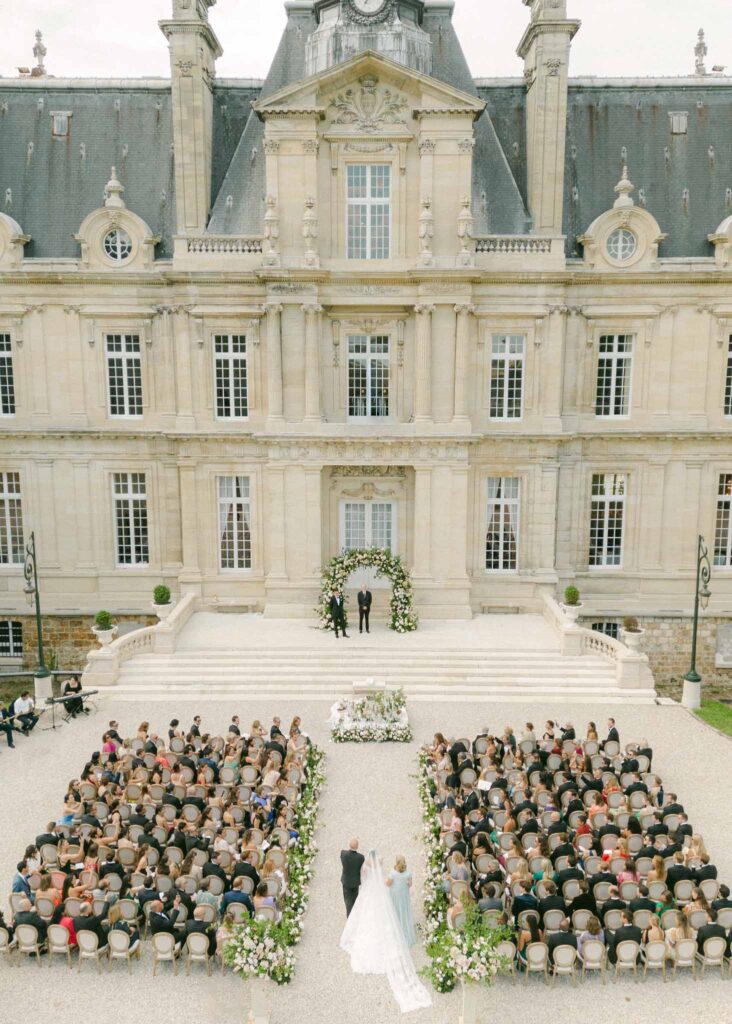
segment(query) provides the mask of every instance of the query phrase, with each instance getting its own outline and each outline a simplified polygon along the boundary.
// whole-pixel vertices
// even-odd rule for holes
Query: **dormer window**
[[[629,260],[634,256],[637,249],[637,240],[635,234],[631,231],[625,228],[619,228],[612,232],[608,238],[607,245],[608,254],[612,260],[618,263],[623,263]]]
[[[65,137],[69,135],[71,112],[57,112],[51,112],[52,124],[52,137]]]
[[[112,260],[116,262],[122,262],[128,258],[132,251],[132,240],[127,232],[119,228],[115,228],[104,237],[103,246],[105,254]]]
[[[688,133],[688,111],[682,111],[680,112],[669,112],[670,130],[672,135],[684,135]]]

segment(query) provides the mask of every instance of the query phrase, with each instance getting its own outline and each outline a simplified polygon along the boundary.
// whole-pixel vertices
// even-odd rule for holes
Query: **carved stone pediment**
[[[401,135],[407,127],[409,114],[409,101],[406,97],[388,86],[380,83],[377,75],[369,74],[360,77],[356,83],[341,91],[331,98],[327,106],[326,119],[329,123],[329,135],[337,134],[339,129],[347,129],[346,134],[384,135],[389,133],[395,127]]]

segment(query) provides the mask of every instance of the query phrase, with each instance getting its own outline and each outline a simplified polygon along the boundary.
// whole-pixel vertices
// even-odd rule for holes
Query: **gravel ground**
[[[294,984],[272,992],[273,1024],[287,1021],[389,1024],[401,1019],[385,979],[353,976],[337,942],[345,919],[339,883],[339,852],[352,834],[360,836],[363,850],[375,845],[388,862],[402,852],[415,872],[415,907],[419,920],[422,873],[419,806],[414,778],[416,745],[330,745],[323,703],[210,704],[204,702],[146,706],[103,699],[98,714],[64,727],[59,733],[37,731],[29,740],[18,736],[16,751],[7,751],[0,737],[0,821],[0,872],[7,892],[13,867],[25,846],[60,809],[65,782],[77,773],[111,717],[119,718],[123,735],[133,730],[141,719],[149,718],[153,729],[162,730],[173,715],[187,723],[195,712],[203,713],[205,727],[219,731],[236,711],[244,720],[301,714],[307,731],[328,750],[327,779],[321,802],[320,848]],[[188,979],[182,969],[176,979],[165,965],[153,983],[148,948],[129,979],[122,964],[99,975],[86,963],[80,975],[58,959],[50,966],[0,964],[0,1024],[44,1024],[53,1017],[70,1015],[79,1024],[91,1024],[110,1010],[120,1024],[139,1019],[140,1009],[158,1024],[180,1024],[181,1013],[204,1024],[243,1024],[247,1016],[247,988],[229,973],[208,978],[199,966]],[[608,713],[617,717],[622,741],[647,737],[655,751],[654,765],[685,805],[696,828],[702,832],[723,879],[732,879],[732,846],[722,839],[732,833],[732,804],[717,800],[719,783],[732,768],[732,743],[677,707],[603,707],[577,705],[571,715],[579,732],[590,717],[601,727]],[[482,1022],[501,1016],[536,1021],[536,999],[542,1000],[541,1019],[614,1024],[631,1009],[634,1024],[681,1024],[701,1014],[723,1022],[730,1021],[730,985],[710,976],[701,985],[684,976],[667,989],[656,976],[636,986],[629,977],[603,988],[597,978],[574,990],[563,978],[555,988],[546,988],[539,979],[513,987],[507,978],[480,995]],[[457,705],[424,703],[410,707],[415,736],[420,743],[438,728],[448,734],[473,734],[481,725],[519,727],[528,715],[538,724],[551,715],[564,719],[568,710],[542,705]],[[426,1024],[458,1024],[460,995],[434,996],[434,1008],[419,1015]]]

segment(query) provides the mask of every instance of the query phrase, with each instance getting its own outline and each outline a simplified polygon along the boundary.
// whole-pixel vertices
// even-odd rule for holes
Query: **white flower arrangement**
[[[406,715],[406,697],[402,688],[392,692],[388,691],[378,693],[353,701],[343,701],[337,707],[344,718],[333,725],[331,736],[334,742],[411,742],[413,735]]]
[[[318,747],[311,746],[308,753],[304,786],[295,807],[293,826],[298,833],[297,841],[288,851],[288,885],[283,901],[281,917],[278,923],[253,920],[234,926],[223,947],[224,962],[245,980],[251,977],[268,977],[280,985],[289,983],[294,975],[295,963],[294,947],[301,939],[303,927],[303,919],[309,900],[309,884],[313,875],[312,863],[317,852],[317,845],[314,837],[317,824],[320,791],[325,778],[324,767],[325,754]]]
[[[372,567],[378,575],[392,580],[392,593],[390,603],[390,629],[400,633],[415,631],[418,627],[418,617],[414,611],[411,578],[400,557],[387,549],[372,548],[352,550],[333,558],[328,567],[322,571],[322,588],[317,610],[321,629],[331,629],[330,599],[334,590],[343,590],[349,576],[356,570],[363,567]],[[347,611],[344,599],[344,615],[347,621]]]
[[[435,787],[432,762],[428,752],[421,750],[419,756],[418,786],[423,818],[423,839],[426,857],[426,867],[424,889],[424,907],[426,922],[426,950],[430,959],[429,965],[423,972],[432,982],[436,990],[443,993],[452,991],[458,983],[490,985],[505,961],[495,950],[499,942],[510,936],[509,929],[486,926],[478,909],[474,906],[466,910],[466,923],[462,931],[450,930],[447,923],[448,898],[443,888],[445,850],[441,842],[441,830],[434,799]]]

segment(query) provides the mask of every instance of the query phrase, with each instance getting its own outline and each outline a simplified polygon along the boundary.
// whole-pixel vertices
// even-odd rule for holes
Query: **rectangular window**
[[[251,528],[250,483],[248,476],[226,476],[218,478],[218,502],[220,567],[224,570],[239,570],[251,568]]]
[[[69,128],[71,113],[60,111],[51,111],[52,123],[52,137],[65,137],[69,135]]]
[[[589,565],[596,567],[622,566],[624,511],[626,489],[626,476],[618,474],[594,474],[592,480]]]
[[[492,339],[491,366],[490,419],[520,419],[522,414],[525,338],[520,335],[494,335]]]
[[[727,416],[732,416],[732,334],[729,339],[725,382],[724,405],[724,414]]]
[[[371,501],[347,501],[342,504],[342,538],[344,551],[376,548],[392,551],[394,550],[396,527],[396,506],[395,502]]]
[[[490,571],[515,571],[518,567],[518,542],[519,492],[520,482],[518,478],[489,478],[487,482],[488,490],[486,546],[486,569]]]
[[[10,416],[15,414],[15,399],[11,340],[10,334],[0,334],[0,416]]]
[[[113,473],[113,490],[116,536],[117,565],[121,566],[149,564],[148,516],[145,473]]]
[[[0,657],[9,658],[7,657],[20,658],[23,654],[23,628],[21,622],[8,620],[4,620],[0,622]]]
[[[347,254],[349,259],[388,259],[390,254],[391,210],[391,165],[347,165]]]
[[[111,334],[106,336],[107,369],[108,381],[109,415],[115,417],[141,417],[143,413],[141,356],[139,335],[131,334]]]
[[[715,533],[714,562],[715,566],[732,567],[732,473],[720,475],[719,482]]]
[[[596,397],[596,416],[613,417],[628,416],[630,411],[632,360],[634,337],[630,335],[604,335],[600,337]]]
[[[357,335],[348,337],[348,413],[350,418],[375,418],[389,416],[390,352],[390,340],[388,336]]]
[[[609,621],[602,621],[598,622],[593,622],[591,626],[592,630],[606,635],[614,639],[619,639],[619,627],[618,623]]]
[[[23,564],[25,560],[20,482],[20,475],[16,472],[0,472],[0,564],[4,565],[13,564]]]
[[[248,415],[247,345],[246,335],[215,335],[214,340],[216,403],[216,414],[218,419],[245,419]]]

